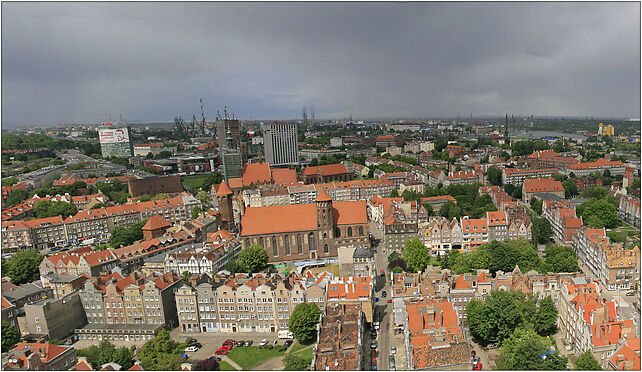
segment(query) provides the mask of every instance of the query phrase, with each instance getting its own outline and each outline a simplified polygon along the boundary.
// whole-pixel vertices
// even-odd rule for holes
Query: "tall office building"
[[[224,149],[240,150],[240,132],[239,121],[236,119],[216,119],[217,134],[217,138],[219,145],[219,151],[222,155]],[[231,140],[228,136],[228,130],[231,135]]]
[[[296,123],[284,122],[274,122],[263,127],[265,159],[271,166],[290,165],[295,165],[299,163],[298,148],[298,144],[297,127]]]
[[[113,156],[118,157],[129,157],[133,155],[133,145],[130,140],[130,127],[124,123],[120,122],[114,123],[106,123],[99,127],[98,126],[99,140],[101,147],[101,152],[103,157],[109,157]]]

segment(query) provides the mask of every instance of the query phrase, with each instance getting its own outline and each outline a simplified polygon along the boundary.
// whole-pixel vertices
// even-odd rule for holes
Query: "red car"
[[[231,349],[231,347],[225,346],[221,346],[217,351],[216,349],[215,354],[220,355],[226,355]]]
[[[236,344],[236,341],[231,339],[228,339],[224,341],[222,345],[224,346],[228,345],[232,345],[232,346]]]
[[[380,270],[380,274],[381,276],[385,276],[385,274],[384,270]]]
[[[387,303],[392,303],[392,299],[388,299],[390,300],[387,300]]]

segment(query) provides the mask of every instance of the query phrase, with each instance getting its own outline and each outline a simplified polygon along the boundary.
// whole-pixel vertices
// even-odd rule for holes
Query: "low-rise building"
[[[577,217],[575,207],[571,207],[569,202],[551,201],[544,201],[542,205],[542,216],[546,218],[549,222],[553,231],[553,236],[554,240],[557,244],[568,245],[572,244],[573,237],[583,223],[581,217]]]
[[[71,346],[56,345],[48,343],[19,343],[12,349],[2,357],[2,370],[10,371],[17,370],[37,371],[48,370],[71,370],[76,364],[76,350]]]
[[[619,204],[618,211],[618,216],[627,223],[635,227],[640,228],[640,216],[641,212],[640,207],[640,200],[632,197],[622,197]]]
[[[38,301],[24,305],[24,317],[18,318],[22,337],[29,339],[40,339],[44,338],[52,340],[56,339],[61,340],[72,334],[75,328],[81,327],[87,323],[86,316],[77,291],[66,296],[55,299],[51,298],[42,299]]]
[[[361,246],[356,247],[352,246],[350,247],[339,247],[338,252],[338,256],[340,275],[343,276],[371,277],[376,277],[376,265],[374,251],[371,247]]]
[[[362,370],[363,360],[362,350],[364,335],[364,317],[360,304],[347,304],[333,303],[325,307],[318,327],[316,347],[314,351],[313,358],[311,365],[313,370],[319,371]]]
[[[442,185],[448,186],[452,184],[473,184],[478,182],[480,183],[484,183],[484,178],[483,173],[472,170],[471,171],[467,171],[449,172],[447,176],[446,175]]]
[[[331,165],[313,166],[306,168],[303,172],[304,184],[322,183],[339,181],[341,182],[350,181],[352,178],[352,173],[348,172],[344,164],[329,164]]]
[[[565,191],[563,186],[561,182],[557,181],[552,178],[535,178],[531,179],[525,179],[522,188],[522,199],[524,203],[529,203],[531,199],[535,194],[544,193],[552,194],[557,196],[561,198],[565,198]]]
[[[625,164],[619,161],[609,161],[603,158],[601,158],[593,162],[584,163],[576,164],[571,164],[568,168],[568,174],[572,173],[576,176],[584,176],[596,172],[602,175],[607,169],[612,176],[619,175],[624,175],[626,168]]]
[[[510,168],[504,168],[502,174],[502,180],[503,184],[522,184],[526,178],[547,178],[551,177],[558,172],[556,168],[534,169],[526,169],[522,170]]]

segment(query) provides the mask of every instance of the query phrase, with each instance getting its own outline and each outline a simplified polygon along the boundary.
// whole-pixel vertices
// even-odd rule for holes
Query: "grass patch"
[[[297,343],[290,347],[290,353],[295,353],[306,347],[310,346],[309,345],[305,345],[298,342]]]
[[[232,365],[225,361],[220,361],[219,363],[221,372],[222,371],[236,371],[236,367],[235,369]]]
[[[231,359],[245,370],[248,370],[259,365],[272,358],[282,356],[286,353],[271,349],[261,349],[257,346],[249,346],[251,347],[233,348],[226,356]]]
[[[296,354],[309,362],[311,362],[313,357],[313,351],[314,347],[308,347],[310,348],[301,351]]]
[[[206,175],[192,175],[190,176],[183,176],[182,179],[182,183],[191,188],[198,188],[202,187],[205,176]]]
[[[332,264],[328,264],[322,267],[317,267],[309,269],[312,273],[316,275],[317,274],[321,272],[326,271],[331,272],[334,276],[339,276],[339,265],[338,263],[334,263]]]

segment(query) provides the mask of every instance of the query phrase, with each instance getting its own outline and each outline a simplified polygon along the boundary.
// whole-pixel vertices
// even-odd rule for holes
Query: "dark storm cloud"
[[[93,3],[2,3],[2,124],[43,124],[63,122],[98,122],[121,112],[126,119],[161,120],[198,112],[198,97],[205,97],[206,114],[211,119],[224,103],[242,118],[299,117],[301,105],[315,106],[317,117],[342,117],[350,113],[361,117],[438,116],[470,113],[497,114],[508,112],[559,115],[639,116],[640,85],[639,3]]]

